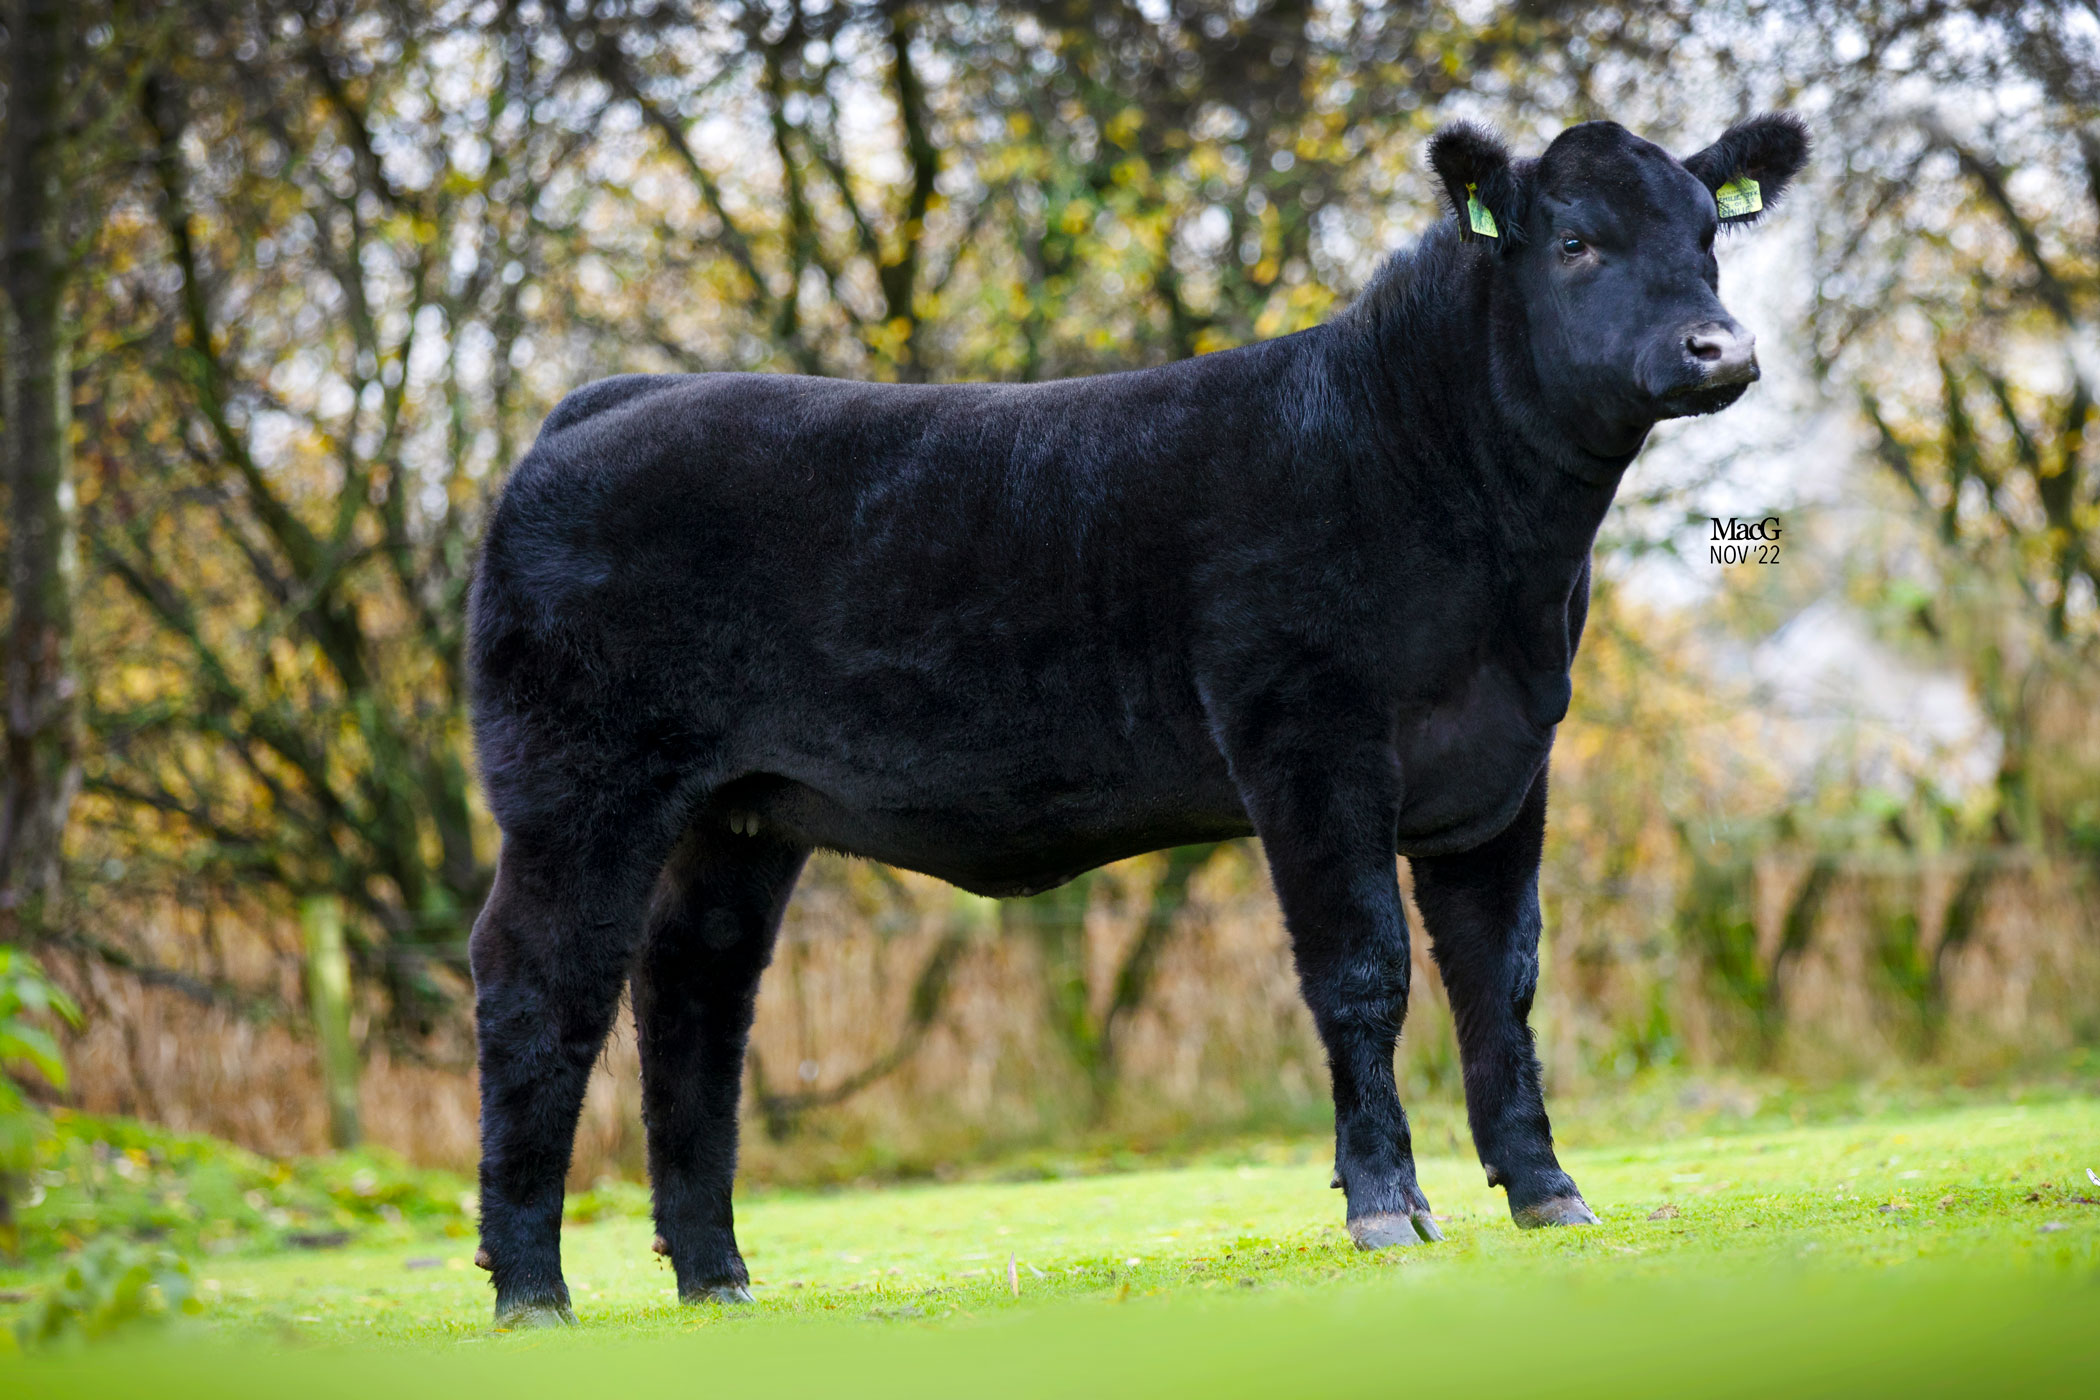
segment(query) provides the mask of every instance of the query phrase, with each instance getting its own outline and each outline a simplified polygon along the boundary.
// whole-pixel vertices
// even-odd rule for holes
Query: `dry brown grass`
[[[1091,1127],[1142,1135],[1319,1121],[1326,1090],[1321,1050],[1297,995],[1286,941],[1256,855],[1232,846],[1197,876],[1147,1000],[1125,1032],[1119,1092],[1098,1124],[1085,1078],[1050,1026],[1034,943],[983,931],[965,947],[939,1016],[917,1051],[894,1072],[843,1103],[810,1112],[778,1140],[755,1119],[746,1125],[746,1171],[760,1180],[935,1169],[998,1147],[1051,1141]],[[1877,948],[1892,911],[1909,914],[1927,956],[1943,934],[1953,866],[1930,863],[1847,867],[1833,884],[1814,936],[1788,973],[1775,1067],[1805,1077],[1831,1076],[1931,1058],[1952,1067],[1997,1066],[2093,1039],[2100,981],[2094,890],[2080,871],[2035,860],[2005,868],[1968,943],[1947,962],[1944,1025],[1928,1036],[1917,1005],[1884,973]],[[51,959],[91,1012],[72,1048],[75,1102],[88,1111],[130,1114],[231,1139],[275,1155],[319,1151],[327,1131],[314,1054],[297,1021],[200,1001],[96,961]],[[820,860],[796,900],[761,997],[753,1057],[773,1089],[834,1085],[893,1046],[919,969],[957,913],[947,888],[911,876],[894,886],[843,860]],[[1653,1046],[1659,1010],[1672,1054],[1699,1065],[1729,1064],[1752,1053],[1742,1015],[1667,934],[1667,882],[1593,898],[1548,881],[1550,936],[1538,1020],[1549,1069],[1562,1091],[1626,1072],[1629,1047]],[[410,1058],[368,1034],[361,1102],[368,1137],[418,1162],[471,1169],[477,1147],[470,1044],[464,1030]],[[212,974],[297,1004],[298,964],[290,929],[216,927],[205,941],[190,910],[160,910],[145,951],[159,961],[194,967],[208,946]],[[586,1098],[572,1180],[641,1172],[638,1077],[631,1022],[623,1014]],[[1457,1098],[1456,1054],[1440,986],[1417,937],[1415,992],[1400,1066],[1410,1095]],[[1137,924],[1132,910],[1149,877],[1141,861],[1105,880],[1086,916],[1088,981],[1101,1001]],[[1759,939],[1773,940],[1802,869],[1775,858],[1755,881]]]

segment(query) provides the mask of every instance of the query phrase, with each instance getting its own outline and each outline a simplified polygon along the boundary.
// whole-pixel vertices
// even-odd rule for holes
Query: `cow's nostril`
[[[1696,324],[1681,331],[1679,343],[1685,358],[1673,373],[1681,374],[1689,369],[1696,382],[1683,391],[1701,393],[1748,384],[1760,377],[1754,351],[1754,338],[1745,330],[1730,321],[1715,320]]]

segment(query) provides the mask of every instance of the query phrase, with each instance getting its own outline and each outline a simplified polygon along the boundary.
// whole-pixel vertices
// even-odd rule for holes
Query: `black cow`
[[[1405,855],[1458,1028],[1472,1131],[1486,1172],[1522,1226],[1594,1221],[1552,1147],[1531,1031],[1548,759],[1587,605],[1592,540],[1623,472],[1658,419],[1723,409],[1758,375],[1751,339],[1716,298],[1715,230],[1772,204],[1807,156],[1801,123],[1765,115],[1682,161],[1608,121],[1574,126],[1528,160],[1468,124],[1446,127],[1428,149],[1455,216],[1390,262],[1349,310],[1319,329],[1155,369],[1045,384],[913,386],[750,374],[624,376],[589,385],[561,402],[510,479],[491,522],[472,600],[473,722],[489,804],[505,835],[499,874],[472,936],[482,1093],[482,1253],[503,1319],[568,1319],[558,1242],[565,1173],[585,1079],[631,980],[659,1239],[685,1299],[748,1299],[731,1213],[740,1074],[757,984],[806,853],[820,846],[932,874],[984,895],[1026,895],[1122,856],[1251,833],[1260,836],[1334,1083],[1337,1170],[1352,1238],[1365,1249],[1440,1238],[1416,1177],[1392,1065],[1407,998],[1410,954],[1394,855]]]

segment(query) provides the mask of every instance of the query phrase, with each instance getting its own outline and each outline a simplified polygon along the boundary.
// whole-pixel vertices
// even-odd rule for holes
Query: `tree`
[[[1820,222],[1820,274],[1814,313],[1819,368],[1855,396],[1874,437],[1876,457],[1940,543],[1939,579],[1896,579],[1886,599],[1904,630],[1963,665],[2004,740],[1989,834],[1997,844],[2100,846],[2100,808],[2090,798],[2100,756],[2066,716],[2094,703],[2094,662],[2100,659],[2100,467],[2089,440],[2100,382],[2100,49],[2091,6],[1976,4],[1897,3],[1818,17],[1829,54],[1859,54],[1818,74],[1833,96],[1833,195]],[[1924,94],[1915,102],[1890,103],[1886,92],[1900,82]]]
[[[551,256],[547,189],[591,141],[592,104],[563,105],[568,65],[543,62],[519,29],[408,10],[347,11],[269,1],[205,6],[195,43],[148,69],[133,114],[143,160],[101,251],[114,269],[98,330],[106,349],[90,436],[96,488],[88,514],[96,561],[126,597],[89,710],[100,744],[86,776],[105,822],[169,821],[183,866],[211,871],[224,887],[344,897],[355,916],[362,972],[387,990],[397,1027],[426,1030],[462,984],[465,932],[490,881],[493,845],[474,805],[464,726],[463,628],[469,568],[482,510],[541,400],[520,401],[527,313]]]
[[[61,858],[67,818],[80,783],[80,714],[73,651],[78,572],[72,439],[70,339],[64,302],[73,261],[64,236],[66,76],[77,49],[76,10],[64,0],[18,0],[10,20],[5,175],[4,317],[0,330],[5,345],[4,446],[9,497],[8,583],[12,614],[6,649],[4,792],[0,792],[0,903],[32,939],[47,926],[60,891]]]

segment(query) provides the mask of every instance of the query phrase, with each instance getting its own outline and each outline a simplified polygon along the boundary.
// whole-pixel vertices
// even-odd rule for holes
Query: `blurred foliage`
[[[104,1239],[165,1246],[185,1256],[261,1248],[330,1248],[355,1240],[403,1239],[434,1231],[462,1237],[472,1234],[476,1203],[460,1179],[448,1173],[416,1169],[378,1148],[288,1162],[268,1159],[214,1138],[176,1133],[127,1119],[101,1118],[59,1110],[54,1116],[55,1131],[39,1146],[29,1195],[20,1211],[21,1255],[32,1262],[65,1254]]]
[[[78,1024],[81,1013],[70,997],[48,979],[38,961],[17,948],[0,944],[0,1254],[12,1255],[19,1249],[19,1227],[15,1215],[15,1199],[25,1173],[32,1168],[49,1127],[43,1113],[26,1099],[19,1079],[37,1078],[51,1092],[65,1089],[68,1073],[52,1023]]]
[[[2100,739],[2087,718],[2100,690],[2100,468],[2088,440],[2100,383],[2100,46],[2090,5],[1981,4],[1807,9],[1815,42],[1852,59],[1828,75],[1830,198],[1819,221],[1819,276],[1809,322],[1819,369],[1858,401],[1878,459],[1932,533],[1935,552],[1897,564],[1880,596],[1894,630],[1965,670],[2004,743],[1986,834],[1994,842],[2100,850]]]
[[[145,1248],[111,1238],[88,1247],[72,1258],[57,1278],[45,1285],[29,1308],[14,1322],[14,1339],[25,1349],[104,1340],[112,1335],[204,1312],[189,1263],[170,1250]]]
[[[1098,1123],[1109,1111],[1118,1076],[1119,1031],[1144,1003],[1163,949],[1188,899],[1190,882],[1216,854],[1215,843],[1171,848],[1155,861],[1127,863],[1117,874],[1129,875],[1134,867],[1157,866],[1139,897],[1135,932],[1105,978],[1105,996],[1088,984],[1086,925],[1088,908],[1109,876],[1095,871],[1038,897],[1001,903],[996,910],[1001,929],[1025,934],[1035,943],[1043,967],[1047,1022],[1086,1077],[1091,1120]]]

